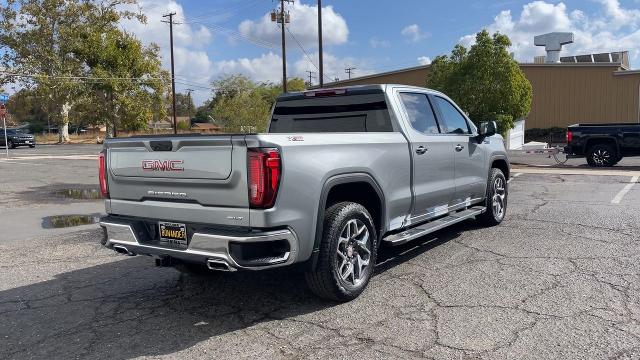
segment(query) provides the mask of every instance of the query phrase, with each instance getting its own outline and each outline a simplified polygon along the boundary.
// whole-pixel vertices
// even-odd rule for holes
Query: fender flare
[[[327,179],[324,183],[321,191],[316,220],[314,243],[310,263],[311,270],[316,269],[319,252],[320,242],[322,237],[326,205],[330,191],[336,186],[350,183],[365,182],[369,184],[376,192],[381,202],[381,219],[378,230],[378,245],[382,237],[382,232],[386,225],[386,203],[384,193],[382,189],[375,179],[370,174],[362,172],[355,172],[353,173],[345,173],[334,175]]]

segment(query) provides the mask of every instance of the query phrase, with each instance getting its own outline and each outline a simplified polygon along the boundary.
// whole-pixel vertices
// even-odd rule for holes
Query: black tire
[[[340,202],[327,209],[325,214],[323,232],[316,269],[305,274],[306,281],[311,291],[320,297],[334,301],[345,302],[355,299],[364,291],[373,274],[377,253],[377,236],[374,224],[368,211],[362,205],[351,202]],[[356,236],[340,237],[347,232],[354,233],[352,229],[356,229]],[[352,274],[345,279],[340,275],[349,274],[349,270]],[[362,225],[366,226],[367,234],[365,234]],[[366,267],[360,266],[368,261]]]
[[[488,180],[486,194],[486,211],[477,217],[477,220],[482,224],[486,226],[494,226],[498,225],[503,221],[506,214],[508,199],[508,184],[504,174],[499,168],[492,168]]]
[[[612,145],[608,144],[598,144],[591,147],[587,153],[587,160],[588,164],[592,167],[609,167],[614,166],[618,162],[620,158],[616,150]]]
[[[35,145],[29,145],[30,148],[34,148],[37,146]]]
[[[7,145],[8,148],[11,149],[15,149],[16,147],[16,146],[12,140],[8,140]]]

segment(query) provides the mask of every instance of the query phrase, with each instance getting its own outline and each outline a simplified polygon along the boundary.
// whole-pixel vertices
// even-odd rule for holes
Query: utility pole
[[[319,54],[319,85],[321,89],[324,85],[324,79],[323,56],[323,43],[322,20],[322,0],[318,0],[318,20]]]
[[[190,127],[191,125],[191,118],[192,116],[191,111],[191,107],[192,103],[191,94],[194,90],[189,88],[187,90],[186,88],[188,99],[188,112]]]
[[[308,83],[311,86],[313,83],[313,81],[311,80],[315,79],[315,72],[310,70],[307,70],[309,80]]]
[[[351,79],[351,76],[355,69],[356,71],[356,68],[354,67],[349,67],[345,69],[345,73],[349,74],[348,75],[348,79]]]
[[[283,92],[287,94],[287,80],[286,57],[286,50],[285,27],[286,23],[290,22],[290,17],[287,13],[285,16],[285,9],[284,5],[285,1],[288,3],[293,3],[295,0],[280,0],[280,10],[279,14],[272,13],[271,20],[281,24],[281,31],[282,53],[283,81]]]
[[[168,17],[170,21],[161,21],[164,22],[168,22],[170,26],[170,43],[171,65],[171,69],[172,91],[172,102],[173,124],[174,134],[177,134],[177,127],[176,104],[176,98],[175,79],[174,60],[173,37],[173,32],[172,30],[174,22],[173,21],[173,16],[176,15],[176,11],[162,16],[164,18]]]

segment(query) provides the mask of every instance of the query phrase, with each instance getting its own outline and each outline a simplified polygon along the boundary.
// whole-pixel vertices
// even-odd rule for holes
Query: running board
[[[404,244],[410,241],[433,232],[437,231],[449,226],[477,216],[485,212],[487,207],[479,206],[475,206],[459,212],[452,213],[447,216],[401,232],[396,234],[390,235],[382,239],[384,242],[390,245],[395,246]]]

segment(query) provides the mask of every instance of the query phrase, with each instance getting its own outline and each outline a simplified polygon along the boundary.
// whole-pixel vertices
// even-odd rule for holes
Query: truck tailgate
[[[244,135],[221,135],[217,136],[200,136],[109,139],[105,144],[108,174],[108,183],[112,213],[142,217],[158,217],[170,220],[190,221],[205,220],[210,224],[248,225],[249,206],[247,180],[246,147]],[[194,211],[174,211],[178,208],[190,208]],[[193,219],[193,214],[200,214],[197,219]],[[215,208],[221,209],[214,215]],[[206,208],[210,211],[197,211]]]

